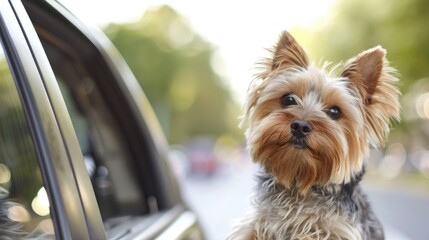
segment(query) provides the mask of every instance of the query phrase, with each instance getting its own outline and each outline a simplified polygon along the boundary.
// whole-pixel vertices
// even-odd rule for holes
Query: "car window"
[[[41,39],[62,93],[80,144],[89,176],[92,182],[102,217],[105,221],[112,218],[133,215],[138,215],[146,212],[144,193],[138,182],[134,164],[127,148],[125,139],[122,134],[109,105],[105,101],[101,90],[96,81],[98,76],[90,73],[89,66],[76,57],[79,49],[72,56],[63,46]]]
[[[42,173],[39,166],[35,150],[26,118],[12,74],[4,53],[1,41],[0,43],[0,239],[16,239],[33,238],[54,239],[54,230],[50,215],[49,200],[42,179]]]

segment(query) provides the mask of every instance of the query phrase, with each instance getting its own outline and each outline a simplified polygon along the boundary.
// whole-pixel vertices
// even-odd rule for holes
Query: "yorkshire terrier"
[[[399,91],[396,85],[398,80],[396,71],[385,58],[386,51],[379,46],[362,52],[342,65],[338,65],[327,71],[329,63],[320,68],[309,62],[306,52],[288,32],[283,32],[272,52],[272,57],[263,62],[263,69],[250,84],[243,123],[249,123],[246,135],[249,150],[253,161],[261,164],[262,172],[259,176],[254,203],[254,212],[235,227],[233,233],[226,239],[261,240],[285,239],[292,240],[327,239],[362,240],[380,240],[385,238],[382,226],[372,210],[359,184],[364,172],[364,158],[368,155],[370,147],[382,146],[388,136],[390,120],[399,120]]]

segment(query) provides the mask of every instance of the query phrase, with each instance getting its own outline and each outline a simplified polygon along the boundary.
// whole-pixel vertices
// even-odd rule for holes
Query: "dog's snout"
[[[304,137],[308,135],[312,130],[312,127],[310,123],[304,120],[294,120],[293,122],[292,120],[291,126],[290,124],[292,134],[297,137]]]

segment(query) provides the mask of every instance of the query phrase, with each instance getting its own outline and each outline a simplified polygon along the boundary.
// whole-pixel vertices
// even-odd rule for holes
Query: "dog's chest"
[[[298,197],[291,197],[279,196],[272,199],[268,202],[260,210],[265,211],[258,216],[261,216],[259,225],[262,235],[273,235],[272,239],[357,239],[362,239],[360,225],[358,219],[358,215],[353,213],[353,209],[329,197],[310,197],[306,199]]]
[[[325,196],[317,194],[311,194],[305,197],[285,192],[279,192],[259,202],[258,213],[259,218],[256,225],[256,235],[262,237],[259,239],[362,239],[362,229],[356,211],[356,205],[352,203],[339,201],[337,196]]]

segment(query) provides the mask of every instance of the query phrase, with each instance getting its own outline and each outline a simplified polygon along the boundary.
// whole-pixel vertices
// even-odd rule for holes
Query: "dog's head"
[[[273,51],[273,57],[264,62],[264,69],[250,85],[243,122],[249,121],[249,127],[246,134],[251,155],[254,161],[258,162],[278,180],[287,187],[296,186],[301,192],[305,192],[313,185],[323,185],[331,183],[346,183],[363,170],[363,157],[367,154],[370,145],[377,146],[383,143],[389,131],[389,119],[399,119],[399,92],[395,85],[397,81],[395,68],[390,67],[385,57],[386,51],[379,46],[363,52],[346,62],[339,76],[334,75],[335,70],[327,71],[326,66],[319,68],[309,63],[308,57],[304,50],[288,32],[283,32]]]

